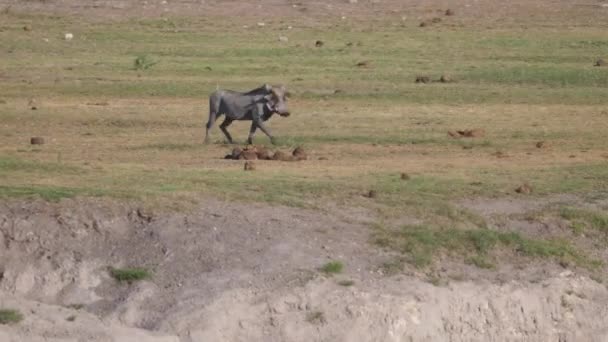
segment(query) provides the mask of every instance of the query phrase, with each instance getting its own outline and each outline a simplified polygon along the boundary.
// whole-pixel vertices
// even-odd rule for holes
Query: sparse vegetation
[[[608,235],[608,215],[603,213],[584,209],[568,207],[565,207],[560,210],[561,217],[571,222],[571,226],[574,232],[579,234],[585,231],[597,231]]]
[[[320,270],[328,275],[341,273],[343,269],[343,263],[339,261],[331,261],[322,266]]]
[[[566,241],[560,240],[545,240],[526,238],[515,232],[501,232],[483,228],[467,229],[448,228],[444,229],[430,226],[406,226],[399,230],[377,229],[375,241],[378,245],[398,250],[408,257],[407,261],[420,268],[430,265],[437,258],[447,254],[459,257],[481,268],[493,268],[492,253],[496,248],[506,248],[516,255],[527,257],[566,259],[582,267],[593,268],[599,266],[600,262],[592,259]]]
[[[147,270],[143,268],[126,268],[122,269],[110,268],[110,275],[118,281],[131,283],[137,281],[147,279],[151,277],[151,273]]]
[[[146,70],[159,62],[152,60],[151,56],[145,55],[140,55],[135,58],[134,63],[134,68],[137,70]]]
[[[351,280],[340,280],[339,282],[338,280],[338,285],[346,287],[354,286],[355,282]]]
[[[80,310],[84,308],[86,306],[83,304],[78,303],[76,304],[71,304],[67,306],[68,308],[76,310]]]
[[[5,324],[3,325],[17,323],[23,320],[23,316],[18,310],[12,309],[0,309],[0,324]]]
[[[326,319],[324,313],[321,311],[313,311],[306,314],[306,321],[313,324],[324,324],[326,323]]]

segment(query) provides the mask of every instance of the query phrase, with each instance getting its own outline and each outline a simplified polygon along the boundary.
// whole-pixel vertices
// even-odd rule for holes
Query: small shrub
[[[12,309],[0,309],[0,324],[10,324],[17,323],[23,320],[23,316],[19,311]]]
[[[130,268],[120,269],[110,268],[110,275],[116,280],[121,282],[125,281],[129,283],[140,280],[147,279],[152,275],[146,269],[142,268]]]
[[[341,262],[337,261],[331,261],[333,262],[329,262],[322,267],[321,271],[327,274],[336,274],[341,273],[343,269],[343,265]]]
[[[140,55],[139,57],[138,55],[134,61],[134,66],[135,70],[146,70],[159,62],[153,60],[147,55]]]
[[[320,311],[314,311],[307,314],[306,319],[307,322],[315,324],[324,324],[326,321],[324,313]]]

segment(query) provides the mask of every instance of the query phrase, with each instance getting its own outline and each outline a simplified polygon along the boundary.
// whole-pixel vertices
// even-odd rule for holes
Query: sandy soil
[[[364,210],[332,210],[328,213],[293,208],[231,203],[209,200],[187,212],[147,211],[134,204],[103,200],[80,199],[51,204],[40,201],[14,201],[0,204],[0,266],[0,307],[18,308],[26,319],[17,325],[0,326],[0,341],[226,341],[601,341],[608,339],[608,291],[606,287],[581,274],[556,267],[545,268],[542,277],[534,277],[534,268],[512,271],[512,277],[488,277],[474,268],[460,270],[462,279],[449,281],[437,286],[406,274],[389,277],[382,275],[379,266],[388,256],[369,245],[370,223],[375,217]],[[131,284],[120,284],[109,276],[108,267],[143,266],[153,271],[152,279]],[[317,269],[329,260],[342,260],[346,271],[333,277],[325,275]],[[339,280],[352,280],[355,284],[349,287],[338,285]],[[520,209],[513,205],[504,207],[511,211]]]

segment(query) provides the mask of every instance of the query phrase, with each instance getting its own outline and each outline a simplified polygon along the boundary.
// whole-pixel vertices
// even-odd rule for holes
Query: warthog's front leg
[[[230,134],[227,129],[227,128],[233,121],[233,119],[226,117],[225,119],[220,126],[220,128],[226,137],[229,143],[231,144],[233,143],[232,138]]]
[[[247,141],[249,145],[253,144],[253,139],[255,135],[255,133],[257,129],[257,125],[255,121],[252,121],[252,122],[249,133],[248,139]]]
[[[253,117],[253,121],[252,125],[256,125],[254,126],[261,128],[259,129],[268,136],[271,141],[272,144],[275,144],[275,140],[270,131],[264,124],[263,118],[264,110],[264,104],[258,104],[257,109],[257,113],[254,113]],[[253,132],[256,130],[252,128]],[[250,133],[251,135],[251,130]]]
[[[275,138],[272,135],[270,131],[264,124],[261,119],[258,121],[254,122],[256,125],[258,127],[268,136],[272,144],[275,144],[276,142]]]

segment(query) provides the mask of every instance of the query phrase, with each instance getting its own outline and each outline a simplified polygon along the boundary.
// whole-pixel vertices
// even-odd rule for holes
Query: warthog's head
[[[290,115],[287,105],[287,99],[290,94],[283,85],[277,87],[273,87],[267,84],[266,89],[270,92],[265,97],[268,102],[269,108],[274,112],[284,117],[286,117]]]

